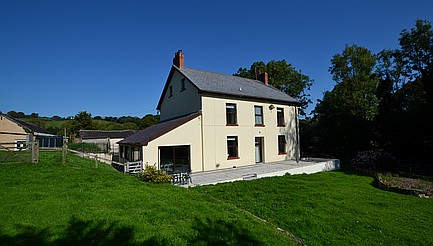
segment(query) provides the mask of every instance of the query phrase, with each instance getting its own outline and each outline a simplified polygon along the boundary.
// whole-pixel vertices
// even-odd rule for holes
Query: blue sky
[[[375,53],[385,48],[397,48],[400,30],[414,27],[416,18],[433,21],[433,0],[357,1],[186,1],[26,1],[0,0],[0,111],[5,113],[11,110],[27,113],[37,112],[42,116],[70,116],[82,111],[89,111],[94,116],[116,116],[131,115],[141,117],[149,113],[156,113],[156,105],[168,75],[174,53],[181,48],[185,55],[185,66],[233,75],[240,67],[249,67],[255,61],[285,60],[316,81],[310,93],[314,102],[322,98],[323,92],[332,89],[334,84],[328,70],[332,56],[342,51],[346,44],[363,46]],[[308,110],[314,108],[314,103]]]

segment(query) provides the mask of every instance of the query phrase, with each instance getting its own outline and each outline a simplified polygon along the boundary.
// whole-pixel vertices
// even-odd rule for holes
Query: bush
[[[357,156],[352,160],[353,166],[356,168],[385,171],[394,171],[398,168],[399,164],[396,158],[391,154],[387,152],[382,149],[375,149],[377,150],[362,151],[358,152]]]
[[[144,181],[146,182],[159,183],[171,183],[171,181],[172,177],[162,170],[158,170],[155,166],[156,165],[151,166],[146,163],[145,165],[145,169],[138,174],[139,178]]]

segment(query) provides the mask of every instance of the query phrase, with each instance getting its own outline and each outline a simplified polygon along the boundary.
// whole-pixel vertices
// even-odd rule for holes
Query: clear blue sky
[[[131,115],[141,117],[149,113],[156,113],[156,105],[168,75],[174,53],[181,48],[185,52],[185,66],[194,68],[229,74],[235,73],[239,67],[248,67],[255,61],[285,60],[315,80],[311,93],[312,100],[321,99],[324,91],[333,89],[334,84],[328,70],[332,56],[341,52],[346,44],[363,46],[375,52],[385,48],[397,48],[400,30],[414,27],[416,18],[433,21],[433,0],[319,1],[125,1],[26,1],[0,0],[0,111],[5,113],[11,110],[27,113],[37,112],[42,116],[70,116],[82,111],[89,111],[94,116],[114,116]],[[308,110],[314,109],[314,104]]]

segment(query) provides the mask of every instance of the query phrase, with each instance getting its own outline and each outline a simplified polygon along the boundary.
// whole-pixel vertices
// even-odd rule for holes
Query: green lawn
[[[0,164],[0,245],[287,245],[293,244],[289,237],[275,230],[271,225],[262,222],[232,205],[218,201],[210,196],[188,189],[166,185],[149,184],[140,181],[135,177],[119,173],[108,166],[100,164],[96,170],[94,161],[68,155],[68,165],[61,166],[61,152],[40,152],[40,164]]]
[[[278,226],[300,238],[308,245],[433,245],[433,199],[423,199],[413,196],[392,193],[373,188],[373,178],[342,172],[330,172],[308,175],[285,176],[186,189],[172,186],[143,183],[135,177],[119,173],[105,164],[96,169],[94,161],[68,155],[68,165],[61,165],[61,152],[41,152],[39,164],[0,164],[0,245],[193,245],[289,245],[293,243],[288,236],[276,231],[273,226]],[[250,214],[266,219],[269,223],[262,222]]]
[[[268,178],[244,182],[236,182],[203,187],[197,187],[193,189],[204,193],[248,211],[294,234],[308,245],[433,245],[433,200],[383,191],[372,186],[373,178],[344,172],[327,172],[309,175],[299,175]]]

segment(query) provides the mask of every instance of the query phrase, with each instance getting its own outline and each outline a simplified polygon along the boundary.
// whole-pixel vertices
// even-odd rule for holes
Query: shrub
[[[158,170],[154,165],[151,166],[146,163],[145,165],[145,169],[138,174],[139,178],[142,180],[146,182],[159,183],[171,183],[171,181],[172,177],[162,170]]]
[[[396,158],[391,154],[387,152],[382,149],[378,149],[374,150],[364,151],[359,151],[356,157],[352,161],[354,167],[358,168],[374,170],[389,171],[395,171],[398,166],[398,162]]]

